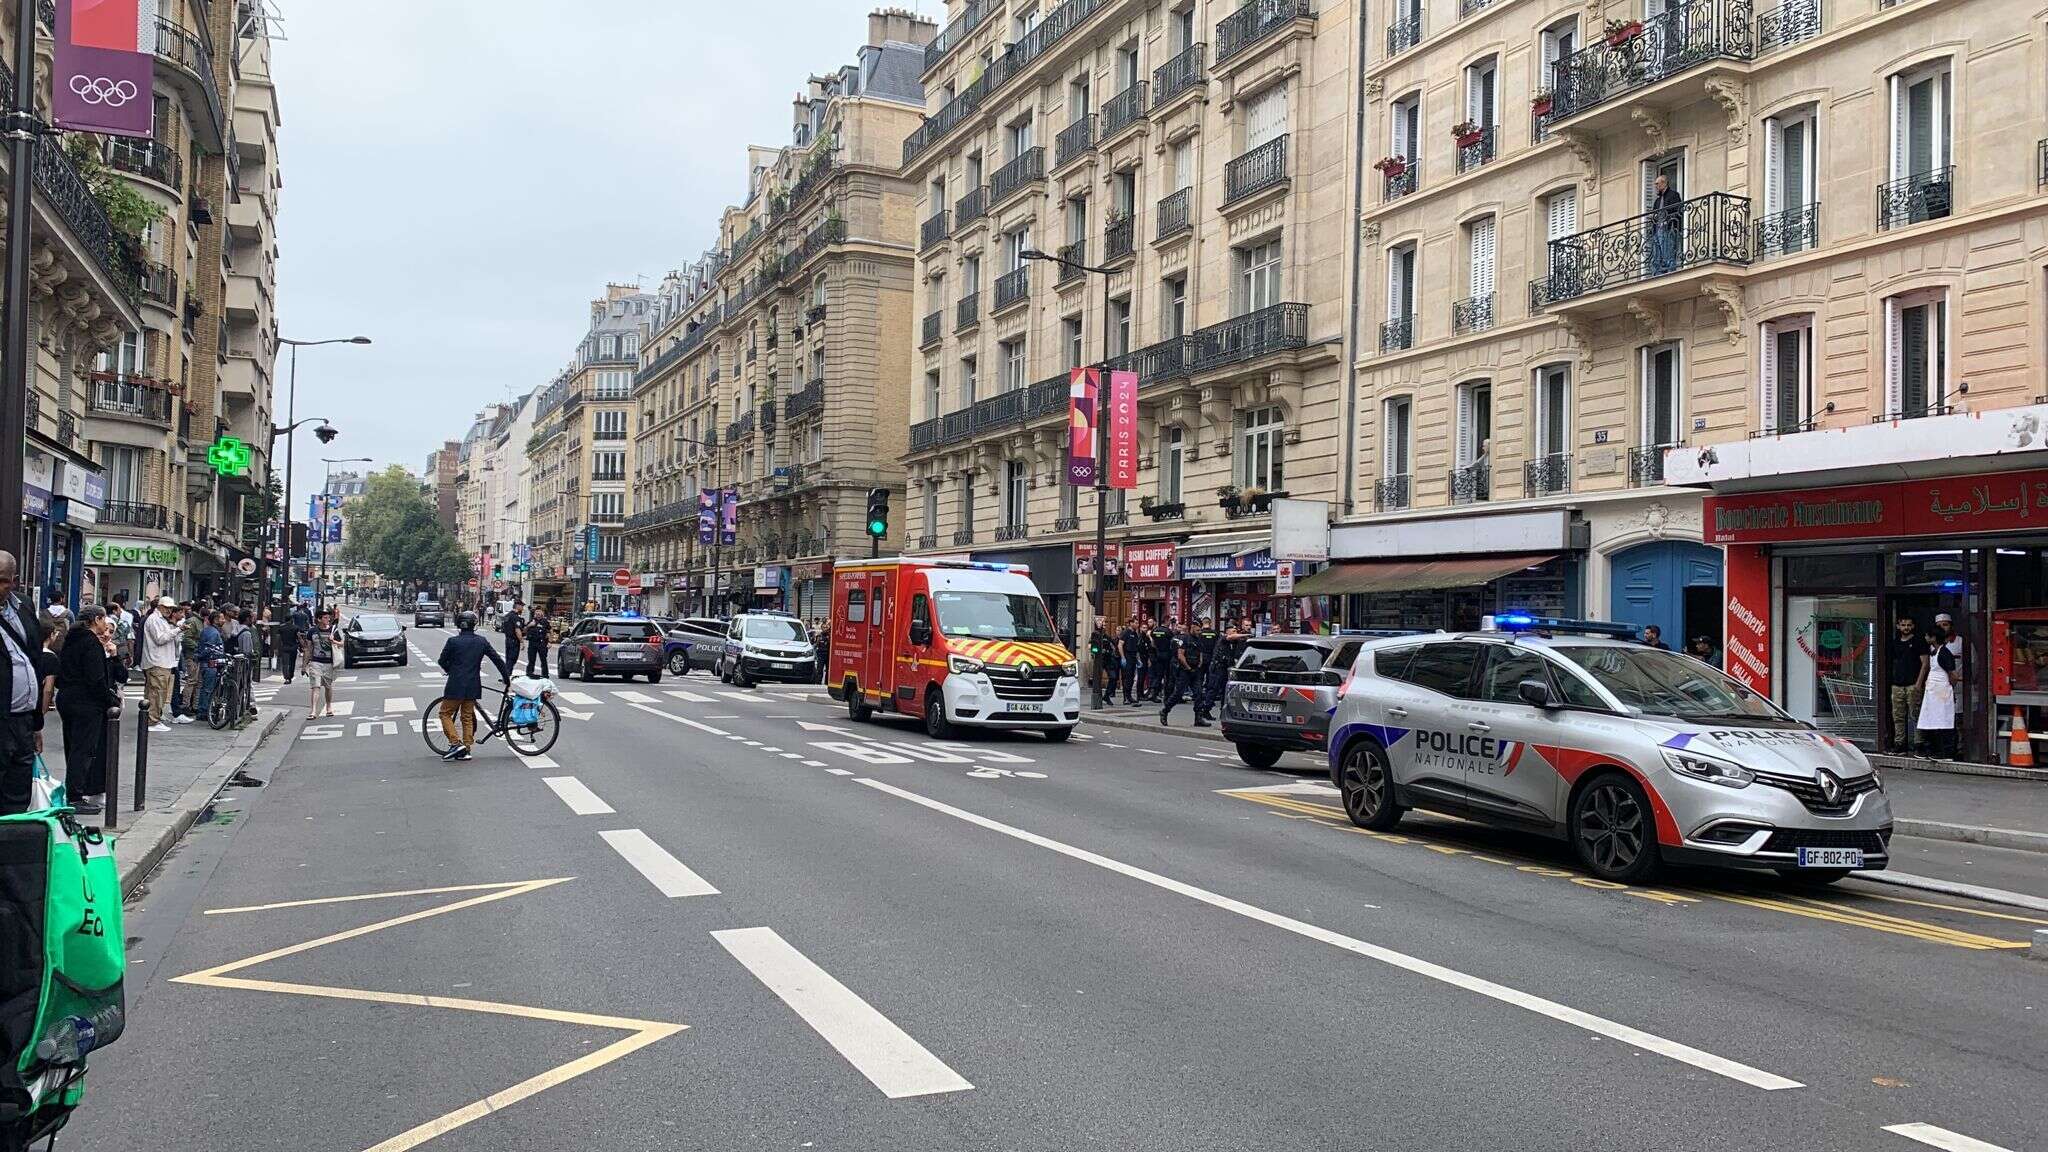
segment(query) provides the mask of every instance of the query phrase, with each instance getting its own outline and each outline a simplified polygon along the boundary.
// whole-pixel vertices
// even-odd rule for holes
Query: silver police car
[[[1431,810],[1565,838],[1591,874],[1611,881],[1644,882],[1665,862],[1767,869],[1817,883],[1887,866],[1893,819],[1881,782],[1855,745],[1791,717],[1757,694],[1691,657],[1635,643],[1613,625],[1509,615],[1490,620],[1488,631],[1375,640],[1364,645],[1338,702],[1328,743],[1332,780],[1353,823],[1368,829],[1390,829],[1408,807]]]

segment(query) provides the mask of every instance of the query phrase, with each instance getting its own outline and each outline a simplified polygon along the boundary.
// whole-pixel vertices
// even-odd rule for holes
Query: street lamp
[[[1109,386],[1110,358],[1110,301],[1106,287],[1102,323],[1102,350],[1095,407],[1094,488],[1097,499],[1093,569],[1093,628],[1104,628],[1106,613],[1106,542],[1108,485],[1106,404]],[[1084,273],[1108,278],[1113,269],[1089,265],[1035,249],[1025,249],[1019,254],[1023,260],[1049,262]],[[1094,707],[1099,710],[1105,707],[1103,670],[1091,660]]]
[[[287,423],[281,427],[272,426],[266,453],[266,466],[278,436],[286,437],[287,465],[280,517],[286,528],[283,534],[284,563],[289,574],[291,565],[289,524],[292,518],[292,481],[293,435],[300,426],[316,419],[298,420],[295,414],[296,382],[296,355],[298,348],[340,343],[366,345],[372,342],[368,336],[358,336],[306,341],[280,337],[278,343],[292,348],[289,374]],[[268,595],[267,549],[259,549],[258,582],[263,595]],[[317,418],[320,426],[315,432],[323,444],[331,443],[339,433],[326,418]]]
[[[709,615],[722,580],[723,492],[723,456],[717,450],[718,446],[676,433],[673,437],[674,442],[711,450],[713,458],[715,500],[713,529],[710,543],[713,567],[711,585],[704,598],[705,611]]]
[[[319,586],[316,598],[316,606],[323,604],[325,599],[330,549],[324,538],[325,522],[330,510],[323,499],[321,530],[323,534],[323,543]],[[333,465],[340,464],[374,463],[373,458],[342,458],[336,459],[322,458],[322,462],[327,466],[323,482],[323,495],[331,486],[331,478]]]

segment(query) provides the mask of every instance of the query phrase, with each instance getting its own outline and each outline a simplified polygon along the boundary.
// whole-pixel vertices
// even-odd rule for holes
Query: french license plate
[[[1862,850],[1843,848],[1798,848],[1797,853],[1797,866],[1803,868],[1861,868],[1864,864],[1864,854]]]
[[[645,653],[630,651],[613,653],[613,658],[621,662],[637,662],[642,661],[645,657]]]
[[[1048,710],[1045,704],[1032,702],[1013,702],[1008,704],[1008,710],[1016,712],[1035,713],[1043,713]]]
[[[788,662],[783,662],[779,661],[773,663],[773,667],[778,670],[793,670],[795,664]]]
[[[1244,706],[1248,714],[1255,716],[1270,717],[1280,717],[1283,713],[1283,705],[1277,702],[1247,701]]]

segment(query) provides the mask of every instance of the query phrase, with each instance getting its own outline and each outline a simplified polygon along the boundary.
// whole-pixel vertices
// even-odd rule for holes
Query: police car
[[[1768,869],[1817,883],[1887,866],[1893,819],[1881,781],[1853,743],[1793,718],[1755,693],[1689,656],[1635,643],[1621,626],[1508,614],[1488,619],[1482,632],[1387,638],[1365,643],[1340,694],[1328,740],[1331,776],[1352,822],[1367,829],[1390,829],[1408,808],[1427,809],[1566,839],[1589,872],[1609,881],[1644,882],[1665,862]]]

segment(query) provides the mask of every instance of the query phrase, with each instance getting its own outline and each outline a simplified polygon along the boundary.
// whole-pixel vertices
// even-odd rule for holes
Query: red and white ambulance
[[[853,720],[866,720],[875,709],[922,717],[929,735],[943,739],[960,726],[1041,730],[1053,741],[1067,740],[1080,718],[1081,698],[1076,657],[1060,641],[1043,600],[1024,566],[961,561],[892,559],[841,562],[835,567],[827,683],[832,698],[844,701]]]

